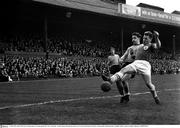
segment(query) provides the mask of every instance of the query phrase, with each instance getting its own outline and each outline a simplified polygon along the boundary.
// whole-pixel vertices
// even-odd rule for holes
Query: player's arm
[[[118,64],[122,63],[120,61],[120,56],[118,54]]]
[[[110,66],[110,56],[108,56],[108,58],[107,65]]]
[[[107,69],[108,71],[109,76],[110,74],[110,69],[111,63],[110,56],[108,56],[107,65],[108,65]]]
[[[153,48],[157,49],[161,47],[161,41],[159,39],[159,33],[157,31],[153,31],[154,33],[154,35],[155,43],[152,43]]]
[[[120,57],[119,62],[121,63],[125,61],[128,56],[129,50],[129,48],[128,48],[125,53],[124,53],[122,57]]]

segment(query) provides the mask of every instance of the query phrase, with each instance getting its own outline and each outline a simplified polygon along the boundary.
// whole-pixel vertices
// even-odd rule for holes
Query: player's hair
[[[115,48],[113,47],[111,47],[109,48],[115,51]]]
[[[133,37],[133,35],[139,37],[137,38],[141,38],[141,34],[137,32],[133,32],[132,35]]]
[[[144,32],[144,35],[149,36],[151,38],[153,38],[153,35],[151,31],[148,31]]]

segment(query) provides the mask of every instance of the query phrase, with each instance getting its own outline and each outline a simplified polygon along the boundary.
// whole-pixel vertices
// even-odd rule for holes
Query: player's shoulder
[[[115,54],[113,55],[109,55],[108,58],[113,58],[117,55]]]
[[[134,46],[132,45],[127,48],[129,49],[133,47]]]
[[[109,54],[108,59],[112,58],[112,55],[110,55]]]
[[[145,45],[143,44],[139,44],[137,45],[133,45],[127,48],[129,49],[138,48],[139,47],[143,47]]]
[[[144,47],[145,45],[144,44],[140,44],[139,43],[138,48]]]
[[[113,56],[120,57],[118,56],[120,55],[116,54]]]
[[[148,44],[143,46],[144,51],[145,50],[149,50],[147,49],[152,50],[156,49],[156,45],[154,43],[150,43]]]
[[[144,44],[140,44],[137,46],[144,46]]]
[[[133,48],[133,44],[132,46],[130,46],[126,49],[128,50]]]
[[[143,46],[146,47],[153,49],[151,48],[155,48],[156,43],[155,45],[155,43],[150,43],[146,45]]]

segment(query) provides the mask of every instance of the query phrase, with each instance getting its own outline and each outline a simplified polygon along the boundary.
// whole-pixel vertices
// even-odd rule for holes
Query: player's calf
[[[151,93],[154,99],[156,104],[160,104],[160,100],[159,99],[156,91],[155,88],[152,90],[150,90]]]

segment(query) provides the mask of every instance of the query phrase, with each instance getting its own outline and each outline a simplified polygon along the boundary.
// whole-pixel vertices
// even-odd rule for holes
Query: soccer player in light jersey
[[[120,59],[119,56],[120,55],[115,54],[115,49],[111,47],[111,54],[108,58],[108,62],[110,73],[110,74],[114,75],[116,73],[120,71],[120,69],[131,63],[135,60],[135,56],[137,49],[140,44],[141,34],[140,34],[137,32],[133,32],[132,35],[132,41],[133,45],[129,47],[128,48],[124,54]],[[120,103],[127,103],[129,100],[130,93],[129,90],[129,86],[127,81],[116,81],[116,84],[119,92],[122,96],[121,101],[120,99]],[[127,74],[129,75],[125,75],[127,76],[125,77],[132,78],[136,75]],[[121,65],[120,67],[120,63],[123,63],[122,67]]]
[[[159,33],[155,31],[153,33],[149,31],[147,31],[144,33],[143,40],[143,44],[140,45],[137,50],[135,58],[135,61],[132,63],[123,68],[118,72],[112,76],[111,77],[107,77],[103,75],[102,76],[102,77],[104,81],[108,81],[111,83],[113,83],[120,80],[122,81],[127,80],[125,76],[127,75],[125,74],[132,74],[134,73],[142,75],[143,81],[144,79],[146,86],[150,89],[150,93],[151,92],[156,104],[160,104],[160,101],[157,94],[155,87],[152,83],[151,78],[151,66],[149,62],[148,62],[151,57],[151,53],[153,53],[155,49],[157,49],[161,47],[161,43],[159,39]],[[151,43],[153,38],[153,34],[154,35],[155,43]]]
[[[135,59],[136,53],[139,46],[140,46],[141,34],[137,32],[133,32],[132,35],[132,41],[133,45],[127,48],[126,52],[124,54],[120,59],[120,63],[123,63],[122,68],[121,66],[121,70],[123,68],[134,61]],[[124,89],[125,93],[125,96],[121,98],[125,98],[123,99],[127,102],[129,101],[129,97],[130,95],[128,82],[125,80],[124,79],[125,83],[126,84],[123,84]],[[135,77],[135,73],[133,74],[125,74],[125,76],[124,76],[127,80],[131,78],[134,78]]]
[[[114,75],[116,73],[120,71],[121,67],[119,62],[120,58],[118,54],[115,53],[115,48],[111,47],[110,50],[111,55],[108,56],[108,63],[110,74],[110,75]],[[130,101],[129,100],[126,95],[130,95],[128,94],[129,92],[128,83],[125,81],[116,81],[116,84],[119,92],[122,97],[121,98],[120,103],[126,102]]]

